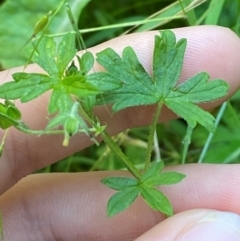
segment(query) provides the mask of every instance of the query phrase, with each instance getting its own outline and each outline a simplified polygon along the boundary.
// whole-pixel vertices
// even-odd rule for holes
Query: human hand
[[[106,172],[65,174],[39,174],[26,176],[34,171],[86,147],[91,144],[87,137],[78,135],[72,139],[68,148],[61,148],[62,136],[44,136],[40,137],[28,136],[15,130],[10,130],[3,155],[0,162],[0,208],[3,214],[4,230],[5,241],[12,240],[132,240],[157,240],[192,240],[196,241],[202,231],[197,230],[192,239],[183,239],[181,235],[206,222],[212,224],[215,217],[223,219],[223,214],[228,223],[233,219],[237,220],[235,226],[240,223],[238,215],[217,212],[213,210],[234,212],[240,214],[239,198],[240,188],[234,184],[240,181],[239,173],[240,165],[189,165],[174,167],[174,171],[178,171],[186,174],[188,178],[177,185],[162,190],[169,198],[174,207],[175,216],[166,219],[163,215],[153,211],[140,199],[123,213],[111,218],[106,218],[106,209],[107,201],[113,192],[99,182],[103,177],[115,175],[120,172]],[[240,58],[240,40],[231,32],[225,28],[203,26],[173,30],[178,38],[186,37],[188,41],[181,81],[203,70],[209,73],[212,78],[221,78],[226,80],[230,85],[229,97],[239,87],[240,71],[238,65]],[[110,133],[115,134],[129,127],[146,125],[150,123],[154,107],[139,107],[127,109],[112,116],[105,108],[99,108],[97,112],[100,119],[108,124]],[[134,48],[140,60],[149,72],[151,68],[151,60],[153,45],[153,37],[157,32],[150,32],[124,36],[110,41],[91,49],[92,52],[98,52],[107,47],[111,47],[120,52],[128,44]],[[46,123],[45,119],[48,94],[30,103],[20,106],[26,122],[35,128],[42,128]],[[161,116],[161,121],[166,121],[175,117],[170,111],[164,109]],[[226,223],[222,222],[224,227],[220,227],[217,233],[220,237],[212,236],[209,240],[221,240],[223,229],[229,227]],[[209,110],[220,104],[224,99],[203,106]],[[9,80],[9,74],[16,69],[6,73],[1,73],[1,79]],[[40,70],[33,64],[27,71],[36,71]],[[127,171],[119,173],[123,175],[128,175]],[[147,232],[154,225],[158,226]],[[19,184],[13,185],[22,178]],[[204,240],[208,240],[206,237],[200,237]],[[205,232],[209,233],[212,228]],[[147,233],[140,237],[145,231]]]

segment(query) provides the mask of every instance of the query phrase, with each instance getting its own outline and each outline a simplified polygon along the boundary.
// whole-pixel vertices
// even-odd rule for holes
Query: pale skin
[[[43,136],[39,137],[26,135],[11,128],[6,143],[6,148],[0,161],[0,208],[3,214],[4,230],[5,241],[18,240],[68,240],[129,241],[134,240],[141,241],[148,240],[152,241],[159,240],[164,241],[177,240],[188,226],[217,210],[240,214],[240,165],[218,165],[200,164],[184,165],[166,168],[168,170],[172,169],[186,174],[187,178],[177,185],[170,186],[162,189],[169,198],[173,205],[175,215],[168,219],[160,213],[152,211],[140,198],[127,211],[111,218],[106,217],[106,205],[109,198],[114,192],[101,184],[100,180],[104,177],[115,175],[130,175],[125,171],[117,172],[99,172],[68,174],[39,174],[31,175],[32,172],[57,161],[92,144],[86,136],[77,136],[72,139],[68,148],[61,146],[62,136]],[[227,81],[230,86],[229,94],[225,99],[229,98],[240,86],[240,40],[233,32],[224,28],[208,26],[178,29],[174,30],[178,38],[184,37],[188,39],[188,44],[182,74],[180,81],[183,81],[189,77],[201,71],[206,71],[211,75],[211,79],[221,78]],[[101,121],[107,123],[110,134],[116,134],[127,128],[146,125],[150,123],[154,108],[150,106],[128,109],[112,116],[104,107],[96,110]],[[111,47],[120,53],[123,47],[130,45],[134,48],[140,60],[149,72],[151,68],[151,58],[153,47],[153,37],[158,32],[146,32],[117,38],[95,47],[90,50],[95,53],[107,47]],[[25,121],[33,128],[42,129],[47,123],[46,117],[47,94],[28,104],[20,105]],[[10,80],[11,73],[23,70],[18,68],[0,73],[1,82]],[[169,110],[164,109],[161,115],[160,121],[167,121],[175,117]],[[222,103],[224,98],[211,103],[205,104],[204,108],[211,109]],[[27,71],[35,72],[39,71],[39,67],[32,65],[27,68]],[[2,130],[0,136],[4,136]],[[100,66],[95,66],[96,70]]]

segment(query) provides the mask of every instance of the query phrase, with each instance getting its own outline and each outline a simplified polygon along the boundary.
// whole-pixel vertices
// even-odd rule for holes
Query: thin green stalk
[[[137,179],[140,180],[141,176],[141,174],[137,168],[132,164],[128,157],[124,154],[120,148],[113,140],[109,134],[105,131],[104,130],[101,134],[102,137],[105,142],[111,149],[124,163],[129,172]]]
[[[48,135],[53,134],[64,134],[64,131],[62,130],[48,130],[50,131],[42,130],[33,130],[28,128],[21,125],[19,126],[15,126],[15,128],[27,134],[37,135],[50,134]]]
[[[202,163],[205,156],[209,147],[211,142],[214,135],[213,133],[210,133],[207,139],[203,148],[202,152],[198,161],[198,163]],[[217,127],[222,117],[227,106],[227,102],[224,102],[221,107],[218,113],[215,123],[215,127]]]
[[[141,176],[141,174],[137,168],[133,165],[127,156],[126,156],[105,129],[100,134],[102,138],[105,142],[110,148],[124,163],[129,172],[137,179],[140,180]],[[90,123],[93,127],[97,129],[98,127],[94,120],[88,115],[80,105],[79,110],[80,113],[85,120]]]
[[[182,0],[179,0],[179,2],[183,11],[185,16],[187,16],[187,20],[190,26],[194,26],[196,24],[197,18],[195,14],[195,13],[194,9],[191,10],[186,12],[182,2]],[[188,5],[190,5],[192,1],[193,0],[185,0],[185,3]]]
[[[123,23],[107,25],[107,26],[96,27],[92,28],[84,29],[81,30],[81,33],[87,33],[99,31],[112,29],[117,28],[127,27],[132,26],[139,25],[145,23],[157,22],[165,20],[173,20],[182,19],[182,16],[175,16],[171,17],[168,17],[160,18],[145,20],[134,21]],[[44,36],[53,37],[61,37],[69,33],[75,34],[76,33],[75,30],[73,31],[71,31],[54,34],[47,34]],[[39,37],[34,38],[37,39],[41,37]]]
[[[0,156],[1,158],[4,149],[5,143],[6,138],[8,133],[8,129],[7,129],[4,134],[4,135],[0,144]]]
[[[78,46],[79,44],[80,50],[86,50],[86,47],[83,39],[80,30],[79,30],[73,15],[70,7],[68,2],[65,3],[67,9],[67,13],[73,28],[77,36]]]
[[[191,142],[191,138],[193,130],[193,129],[189,124],[187,127],[187,131],[185,136],[183,140],[183,145],[184,145],[183,149],[182,160],[182,164],[185,164],[186,162],[186,158],[189,146]]]
[[[227,105],[228,109],[235,120],[238,126],[239,129],[240,127],[240,121],[237,114],[232,105],[230,101],[227,101]]]
[[[67,173],[70,172],[71,167],[74,156],[72,155],[68,157],[67,160],[67,165],[65,169],[66,174]]]
[[[156,162],[160,162],[161,160],[161,155],[160,151],[158,138],[157,133],[157,132],[155,129],[154,136],[154,145],[155,159]]]
[[[158,102],[155,113],[154,114],[152,122],[150,128],[150,130],[148,138],[148,145],[146,155],[145,166],[144,170],[146,171],[148,168],[150,164],[151,160],[151,156],[153,148],[154,142],[154,135],[158,121],[161,111],[163,104],[163,102],[161,101],[159,102]]]
[[[35,39],[39,39],[38,40],[36,44],[35,46],[34,44],[34,48],[28,59],[28,60],[25,66],[23,67],[26,68],[26,67],[30,62],[34,54],[34,53],[36,50],[43,37],[46,36],[46,34],[45,36],[48,27],[52,22],[55,17],[62,7],[65,2],[65,0],[62,0],[57,8],[54,12],[52,17],[45,27],[40,37]]]

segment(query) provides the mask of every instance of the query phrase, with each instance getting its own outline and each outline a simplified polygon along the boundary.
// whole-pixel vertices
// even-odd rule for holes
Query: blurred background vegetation
[[[145,1],[133,0],[112,0],[102,2],[98,0],[69,0],[70,4],[83,36],[86,46],[90,47],[107,40],[128,32],[145,31],[153,29],[165,29],[195,25],[212,24],[230,28],[240,37],[240,0],[183,0],[179,1],[161,0],[149,0]],[[31,36],[36,22],[43,16],[59,4],[59,0],[50,0],[43,4],[41,0],[1,0],[0,5],[0,64],[2,69],[8,68],[26,63],[26,58],[21,48]],[[198,162],[201,155],[201,162],[216,163],[240,163],[240,125],[239,112],[240,95],[238,91],[232,99],[214,111],[214,115],[219,117],[219,122],[215,134],[211,135],[203,128],[199,126],[194,130],[187,158],[187,163]],[[105,144],[101,143],[99,147],[92,146],[44,169],[40,172],[71,172],[95,170],[108,170],[125,168],[111,152]],[[162,159],[166,165],[180,164],[183,150],[183,141],[186,131],[186,123],[181,120],[174,120],[168,123],[158,125],[153,159],[159,157],[159,149]],[[143,127],[126,131],[115,137],[117,141],[133,163],[140,167],[142,166],[147,143],[148,128]],[[48,30],[47,34],[57,34],[72,30],[64,8]],[[207,147],[202,155],[204,146]],[[136,20],[139,25],[135,26]]]

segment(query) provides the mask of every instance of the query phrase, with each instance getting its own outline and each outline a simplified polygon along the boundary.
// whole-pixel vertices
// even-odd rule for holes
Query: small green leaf
[[[21,113],[16,107],[12,106],[8,106],[7,109],[7,115],[11,118],[15,120],[20,120],[21,118]]]
[[[38,97],[39,96],[43,93],[52,88],[57,79],[53,79],[46,75],[42,74],[38,74],[32,73],[33,74],[21,73],[15,73],[14,72],[13,77],[16,81],[12,81],[4,83],[5,84],[0,85],[0,98],[5,99],[12,100],[19,99],[19,97],[22,102],[27,102]]]
[[[197,106],[187,101],[183,101],[181,102],[177,100],[172,99],[171,101],[166,100],[165,102],[166,106],[174,112],[179,116],[186,120],[189,125],[193,128],[195,127],[197,123],[199,123],[207,129],[208,131],[213,132],[215,131],[215,127],[214,123],[215,119],[209,112],[205,111]]]
[[[122,190],[123,191],[118,192],[111,197],[108,202],[107,208],[107,212],[108,216],[113,216],[120,212],[124,211],[125,210],[135,201],[139,193],[139,188],[137,187],[128,187]]]
[[[74,57],[76,55],[77,51],[74,46],[75,46],[75,35],[70,33],[67,33],[63,38],[58,47],[58,49],[57,60],[56,65],[58,69],[58,74],[59,78],[61,78],[67,67],[70,62]]]
[[[54,113],[58,111],[63,112],[68,112],[68,111],[71,107],[73,105],[73,101],[71,97],[67,92],[65,88],[60,84],[58,85],[56,85],[53,89],[52,95],[51,95],[48,107],[48,111],[50,114]]]
[[[68,77],[69,76],[73,76],[77,74],[78,70],[77,66],[75,64],[73,60],[70,66],[69,66],[65,72],[65,76]]]
[[[81,103],[83,108],[87,113],[91,113],[93,109],[93,108],[96,104],[96,96],[94,95],[87,95],[89,96],[85,96],[81,98]]]
[[[19,125],[20,121],[19,122],[19,117],[21,116],[20,112],[15,106],[15,110],[13,110],[14,107],[7,104],[7,105],[0,103],[0,128],[5,129],[6,129],[12,126],[16,126],[15,127]],[[11,110],[8,109],[11,108]]]
[[[137,180],[133,178],[125,177],[108,177],[103,179],[102,178],[101,182],[110,188],[114,189],[119,191],[125,189],[127,187],[137,186],[139,184]]]
[[[55,60],[56,54],[56,44],[53,38],[46,36],[44,36],[40,42],[37,47],[37,49],[34,53],[33,57],[33,61],[36,63],[47,72],[50,76],[54,77],[58,77],[58,68]]]
[[[98,86],[99,90],[104,92],[109,91],[115,90],[121,87],[122,85],[121,81],[117,78],[115,78],[107,73],[105,72],[95,72],[97,73],[93,73],[86,76],[88,82],[92,83],[94,86]]]
[[[75,95],[79,97],[83,96],[94,95],[99,94],[100,92],[97,88],[97,87],[92,84],[88,82],[86,82],[86,78],[83,76],[76,75],[74,76],[70,76],[63,79],[62,82],[63,87],[65,88],[67,92]]]
[[[227,83],[222,80],[218,80],[218,79],[210,81],[209,80],[210,77],[208,73],[202,72],[187,80],[176,87],[172,93],[172,94],[167,97],[171,99],[171,95],[176,99],[178,99],[180,102],[183,96],[183,100],[187,100],[193,103],[201,103],[205,102],[210,101],[214,98],[215,99],[222,97],[222,96],[227,94],[227,91],[229,87]]]
[[[161,31],[161,36],[155,36],[155,42],[153,60],[153,80],[156,84],[157,92],[164,100],[166,98],[171,90],[176,85],[181,73],[184,56],[185,51],[187,43],[186,39],[181,39],[176,44],[176,37],[172,31],[166,30],[168,31]]]
[[[87,51],[87,52],[84,53],[81,57],[77,56],[78,58],[79,63],[80,67],[80,69],[83,75],[86,75],[92,68],[94,64],[94,58],[92,53]]]
[[[161,192],[158,190],[154,188],[144,187],[145,186],[140,186],[141,188],[141,194],[144,199],[153,210],[159,211],[169,216],[173,215],[173,209],[169,201],[165,195]]]
[[[159,175],[153,176],[148,179],[144,182],[144,185],[150,186],[150,187],[162,185],[169,185],[178,183],[183,180],[182,179],[186,177],[187,176],[181,173],[175,172],[164,172]]]
[[[146,182],[147,179],[148,181],[148,179],[156,176],[159,175],[162,170],[164,166],[164,165],[163,161],[159,161],[161,162],[156,162],[151,165],[148,169],[148,170],[145,171],[141,179],[141,182]]]

